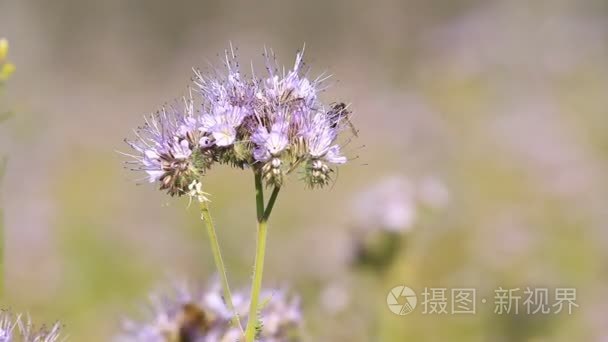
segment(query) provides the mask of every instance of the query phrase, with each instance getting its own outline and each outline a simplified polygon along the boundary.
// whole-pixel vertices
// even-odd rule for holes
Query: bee
[[[349,117],[352,113],[347,107],[346,103],[340,102],[341,103],[336,103],[331,106],[331,109],[326,113],[330,121],[331,128],[336,128],[341,122],[345,122],[349,127],[354,136],[358,138],[358,131],[355,127],[351,121]]]
[[[188,303],[183,306],[179,317],[178,318],[179,336],[178,341],[183,342],[190,342],[197,341],[200,336],[204,336],[211,328],[211,323],[206,313],[195,304]]]

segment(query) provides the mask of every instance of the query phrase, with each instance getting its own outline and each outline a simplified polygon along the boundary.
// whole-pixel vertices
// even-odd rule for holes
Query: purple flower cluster
[[[231,323],[232,314],[223,301],[220,288],[215,286],[208,290],[201,289],[194,291],[184,284],[175,284],[173,291],[167,292],[153,293],[150,297],[151,301],[148,306],[144,320],[135,320],[127,319],[123,321],[123,331],[116,337],[115,342],[154,342],[177,341],[215,342],[231,342],[241,340],[242,331]],[[299,297],[289,295],[284,289],[262,291],[262,296],[266,301],[259,313],[261,323],[256,341],[265,342],[291,342],[301,341],[304,325]],[[239,316],[246,318],[248,313],[249,298],[247,293],[239,291],[234,294],[234,304]]]
[[[311,187],[320,187],[329,183],[334,167],[347,161],[337,141],[339,133],[350,123],[348,117],[350,113],[343,103],[326,106],[319,100],[319,93],[326,78],[320,77],[313,80],[308,79],[302,52],[297,54],[292,70],[279,72],[279,68],[273,53],[264,53],[267,75],[261,78],[242,74],[233,49],[226,52],[225,72],[216,71],[211,75],[203,75],[199,70],[195,70],[194,82],[197,102],[191,94],[181,104],[167,107],[147,118],[144,126],[135,131],[137,140],[127,142],[137,153],[131,155],[135,169],[147,172],[150,182],[159,182],[161,189],[172,195],[194,195],[205,198],[200,189],[201,176],[215,163],[226,164],[241,168],[250,167],[261,173],[267,185],[281,186],[286,175],[298,169],[302,170],[305,182]]]

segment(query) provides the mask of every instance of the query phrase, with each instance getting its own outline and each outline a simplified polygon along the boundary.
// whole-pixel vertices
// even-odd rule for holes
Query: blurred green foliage
[[[4,83],[14,71],[15,69],[14,65],[7,61],[7,58],[9,46],[8,41],[4,38],[0,38],[0,97]],[[4,265],[4,253],[5,238],[4,235],[4,213],[2,208],[0,205],[0,299],[4,299],[4,280],[5,276]],[[6,157],[2,156],[0,159],[0,185],[2,184],[2,180],[4,175],[7,161]],[[0,108],[0,123],[6,120],[10,117],[11,112],[2,112],[3,109]]]
[[[15,70],[15,66],[7,60],[9,45],[7,40],[3,38],[0,38],[0,84],[6,81]]]

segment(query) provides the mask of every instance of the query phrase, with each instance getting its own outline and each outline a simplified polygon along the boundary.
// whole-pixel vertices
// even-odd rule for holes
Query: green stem
[[[254,268],[254,274],[251,292],[251,299],[249,311],[249,315],[246,330],[246,342],[253,342],[256,334],[256,327],[258,324],[258,308],[259,298],[261,291],[264,262],[266,242],[267,232],[267,225],[265,221],[258,222],[258,229],[256,249],[256,254]]]
[[[281,187],[275,186],[272,193],[265,210],[263,218],[266,222],[269,218],[271,213],[278,195]]]
[[[263,190],[262,177],[260,173],[254,171],[254,176],[256,200],[256,208],[257,218],[258,222],[262,220],[263,219],[264,211],[264,197]]]
[[[248,320],[245,335],[245,342],[254,342],[256,334],[256,328],[258,324],[258,308],[262,284],[263,273],[267,236],[267,222],[279,192],[280,187],[275,187],[265,211],[264,208],[264,203],[263,188],[261,176],[258,172],[255,172],[256,204],[258,220],[256,252],[254,267],[254,274],[252,284],[251,297]]]
[[[210,241],[212,251],[217,271],[220,277],[225,301],[228,308],[233,314],[232,322],[234,326],[237,326],[242,332],[243,330],[238,313],[235,309],[232,298],[226,274],[226,270],[220,250],[220,248],[213,222],[209,210],[209,208],[206,202],[202,202],[201,205],[202,218],[206,226]]]

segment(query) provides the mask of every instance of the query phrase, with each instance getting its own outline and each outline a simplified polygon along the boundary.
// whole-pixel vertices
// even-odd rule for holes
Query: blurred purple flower
[[[30,317],[28,316],[26,320],[22,315],[15,315],[8,311],[2,310],[0,313],[0,342],[51,342],[64,341],[66,338],[60,338],[61,329],[62,327],[60,323],[55,323],[49,328],[42,326],[41,328],[37,328],[33,325]]]
[[[123,332],[115,339],[119,342],[164,342],[168,341],[231,342],[241,339],[241,330],[231,325],[231,313],[224,303],[219,286],[215,285],[206,291],[192,291],[185,284],[175,285],[172,293],[154,294],[150,296],[150,307],[146,321],[124,320],[123,325]],[[270,342],[299,341],[298,332],[302,324],[302,315],[298,298],[290,298],[285,291],[264,291],[261,296],[269,301],[261,310],[260,315],[262,326],[257,341]],[[238,314],[242,317],[247,317],[249,302],[247,292],[236,292],[233,297],[233,301]]]

